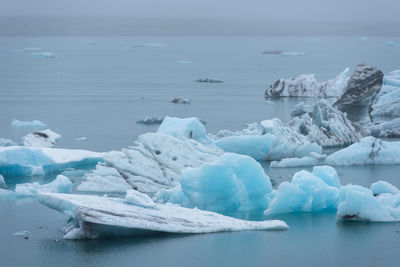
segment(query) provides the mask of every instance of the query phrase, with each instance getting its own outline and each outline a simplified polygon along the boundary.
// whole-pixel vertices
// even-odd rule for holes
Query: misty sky
[[[0,0],[0,16],[78,16],[124,16],[140,18],[174,18],[178,19],[201,18],[252,20],[296,20],[319,21],[387,21],[400,22],[400,0],[278,0],[196,0],[79,0]]]

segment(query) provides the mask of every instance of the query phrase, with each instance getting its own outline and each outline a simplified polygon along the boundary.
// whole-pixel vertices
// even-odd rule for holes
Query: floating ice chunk
[[[267,215],[280,213],[303,212],[319,211],[326,209],[331,209],[335,210],[337,206],[339,198],[339,190],[337,186],[338,182],[340,186],[336,172],[327,166],[315,169],[312,174],[304,170],[296,173],[294,175],[291,183],[285,182],[281,183],[279,186],[275,196],[268,208],[264,213]],[[334,186],[329,185],[325,181],[336,185]]]
[[[400,118],[396,118],[388,121],[380,121],[373,124],[370,129],[371,129],[371,135],[375,137],[400,137]]]
[[[166,116],[156,132],[167,134],[178,138],[193,139],[201,143],[206,144],[212,144],[212,141],[208,138],[207,134],[206,129],[202,123],[195,117],[191,118],[186,118],[180,119],[182,118],[170,117]]]
[[[372,184],[370,188],[373,194],[376,195],[380,195],[386,193],[395,194],[399,194],[400,192],[400,191],[398,188],[391,184],[385,181],[379,181],[377,182]]]
[[[31,133],[23,137],[23,142],[24,146],[37,147],[54,147],[57,140],[61,138],[61,135],[58,134],[48,129],[44,130]]]
[[[54,172],[61,172],[67,168],[71,168],[82,165],[93,165],[102,160],[104,154],[100,153],[83,150],[77,150],[48,148],[28,147],[16,146],[11,146],[9,147],[0,147],[0,174],[12,176],[41,175]]]
[[[340,150],[330,155],[326,158],[325,163],[329,165],[340,166],[363,165],[388,164],[400,164],[400,141],[394,142],[389,142],[380,140],[373,137],[365,137],[358,142],[346,148]]]
[[[54,53],[50,52],[34,52],[36,53],[31,53],[32,56],[42,58],[56,58],[56,55]]]
[[[291,110],[291,114],[289,114],[293,117],[299,116],[306,113],[311,112],[312,112],[312,107],[309,105],[305,105],[304,102],[302,102],[298,104]]]
[[[179,64],[191,64],[192,62],[191,61],[181,60],[176,62]]]
[[[41,193],[71,193],[72,191],[72,183],[69,178],[63,175],[58,175],[55,180],[47,184],[40,185],[40,184],[36,182],[32,183],[17,184],[15,190],[15,191],[19,196],[23,196],[34,197]]]
[[[195,80],[195,82],[202,83],[223,83],[224,81],[219,79],[205,78],[202,78]]]
[[[148,195],[144,194],[132,189],[128,190],[127,190],[124,203],[135,205],[146,208],[150,208],[155,207],[156,204],[153,201]]]
[[[76,141],[86,141],[87,139],[87,137],[82,137],[74,139]]]
[[[137,124],[151,125],[154,124],[161,124],[163,122],[164,118],[165,117],[144,117],[146,118],[136,121]]]
[[[13,119],[11,123],[12,126],[15,127],[22,127],[39,128],[46,127],[48,126],[44,123],[38,120],[28,121],[21,121],[14,119]]]
[[[18,144],[14,142],[10,139],[2,138],[0,138],[0,147],[13,146],[17,146]]]
[[[121,176],[117,169],[98,164],[95,170],[89,173],[84,176],[83,181],[77,188],[78,191],[98,193],[125,193],[127,190],[132,189],[132,186],[128,184],[126,180]]]
[[[330,186],[337,187],[335,188],[340,188],[341,184],[337,173],[335,169],[333,167],[325,165],[326,166],[317,166],[313,167],[313,171],[312,174],[318,177]]]
[[[246,221],[224,216],[216,213],[194,209],[185,208],[170,204],[157,204],[152,208],[147,208],[136,205],[127,204],[124,199],[82,195],[64,194],[42,194],[39,199],[43,204],[59,211],[75,219],[72,223],[65,228],[66,232],[63,238],[70,239],[92,239],[101,238],[109,236],[124,236],[149,234],[153,232],[183,233],[207,233],[225,231],[254,230],[283,230],[289,228],[285,222],[276,220],[268,221]]]
[[[191,99],[190,98],[186,96],[181,96],[183,97],[176,97],[171,100],[172,103],[181,104],[189,104],[191,103]]]
[[[42,49],[38,47],[26,47],[28,48],[23,48],[23,50],[28,51],[38,51]]]
[[[269,178],[265,173],[260,164],[248,156],[226,153],[214,162],[201,166],[203,167],[186,169],[182,173],[180,180],[180,186],[169,190],[163,190],[155,196],[156,200],[163,203],[170,202],[192,208],[197,207],[201,209],[220,212],[224,212],[256,210],[264,210],[268,205],[268,196],[272,191],[272,186]]]
[[[337,213],[337,217],[343,219],[359,220],[378,221],[383,222],[400,221],[400,194],[382,194],[375,197],[370,189],[368,189],[361,186],[353,185],[342,186],[340,190],[340,198]]]
[[[133,43],[132,48],[145,48],[150,47],[161,48],[166,46],[164,44],[154,43],[144,43],[142,44],[134,44]]]
[[[339,95],[343,90],[346,86],[350,77],[350,69],[346,68],[345,70],[338,74],[338,76],[334,79],[322,82],[317,81],[315,78],[315,74],[304,74],[294,78],[286,79],[288,80],[282,79],[278,80],[267,89],[265,93],[266,97],[270,96],[293,97],[334,97]]]
[[[22,231],[19,231],[14,233],[13,235],[18,236],[27,236],[31,235],[31,232],[26,230]]]
[[[391,41],[387,41],[385,44],[386,46],[391,47],[396,47],[399,45],[395,42]]]
[[[304,56],[307,54],[304,52],[288,51],[283,51],[281,54],[281,55],[286,56]]]
[[[298,158],[285,158],[279,161],[272,161],[270,164],[271,167],[278,168],[297,167],[315,166],[316,165],[323,163],[323,161],[319,160],[319,159],[307,156],[306,157]]]

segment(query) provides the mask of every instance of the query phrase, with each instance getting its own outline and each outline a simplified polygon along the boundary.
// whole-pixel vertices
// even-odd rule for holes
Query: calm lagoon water
[[[26,37],[0,38],[0,137],[17,140],[30,131],[11,127],[11,119],[28,120],[38,119],[48,124],[49,128],[63,136],[57,147],[107,151],[128,146],[142,133],[156,130],[157,126],[138,125],[136,121],[147,116],[195,116],[205,120],[208,131],[214,133],[223,129],[240,129],[247,123],[277,117],[284,121],[288,120],[291,107],[302,101],[313,103],[313,99],[280,99],[267,104],[263,96],[268,85],[280,78],[287,78],[305,73],[315,73],[319,80],[332,79],[347,66],[353,67],[362,62],[376,66],[385,72],[400,68],[400,47],[385,47],[385,41],[400,42],[400,38],[388,37],[371,37],[364,41],[357,37],[321,37],[319,41],[306,37],[147,37],[56,37],[31,38]],[[84,241],[66,241],[59,230],[67,221],[66,217],[32,200],[10,201],[0,199],[0,255],[2,266],[155,266],[159,265],[186,266],[291,266],[295,265],[320,266],[399,266],[400,223],[349,223],[337,222],[334,213],[295,214],[274,216],[287,221],[290,231],[225,233],[201,235],[159,235],[135,239]],[[400,166],[361,166],[357,167],[337,168],[343,184],[352,183],[367,186],[382,178],[400,187]],[[278,183],[289,179],[298,168],[270,169],[264,164],[267,174]],[[21,51],[28,47],[37,47],[55,54],[58,58],[37,58],[30,55],[31,51]],[[261,55],[263,50],[281,50],[305,52],[306,56]],[[188,105],[177,105],[169,102],[173,97],[188,95],[193,101]],[[194,79],[207,77],[225,80],[222,84],[195,84]],[[16,183],[33,181],[31,177],[5,178],[11,187]],[[11,234],[22,230],[33,232],[28,240]],[[240,214],[239,217],[253,219],[268,219],[256,214]],[[158,43],[163,46],[143,47],[132,47],[132,44]],[[83,136],[88,138],[86,142],[73,140]]]

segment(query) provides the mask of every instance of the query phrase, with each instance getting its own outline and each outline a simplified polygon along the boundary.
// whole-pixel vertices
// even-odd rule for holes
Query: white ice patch
[[[12,126],[15,127],[21,127],[38,128],[43,128],[48,126],[44,123],[38,120],[28,121],[21,121],[14,119],[13,119],[11,123]]]
[[[22,138],[24,147],[25,146],[34,147],[54,147],[56,143],[61,137],[62,136],[54,132],[49,129],[44,130],[31,133],[27,135]]]
[[[72,184],[71,180],[67,177],[63,175],[58,175],[55,180],[47,184],[40,185],[40,184],[36,182],[32,183],[17,184],[15,190],[18,196],[34,197],[41,193],[71,193],[72,191]]]

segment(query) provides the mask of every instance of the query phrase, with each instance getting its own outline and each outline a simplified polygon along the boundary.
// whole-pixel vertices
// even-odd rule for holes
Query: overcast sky
[[[400,0],[273,0],[189,0],[0,0],[0,16],[13,16],[17,15],[32,16],[124,16],[139,18],[173,18],[177,19],[198,18],[261,20],[297,20],[320,21],[393,21],[400,22]]]

